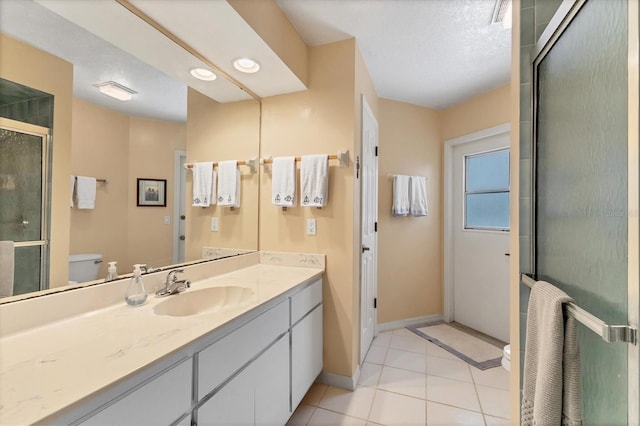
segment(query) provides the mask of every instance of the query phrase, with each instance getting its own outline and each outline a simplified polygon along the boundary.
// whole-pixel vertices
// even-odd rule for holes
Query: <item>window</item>
[[[476,229],[508,231],[510,226],[509,213],[509,198],[510,194],[509,179],[509,163],[510,153],[509,148],[491,152],[467,156],[465,160],[464,229]]]

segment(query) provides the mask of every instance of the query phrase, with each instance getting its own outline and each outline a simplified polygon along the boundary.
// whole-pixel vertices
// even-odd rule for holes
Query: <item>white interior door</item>
[[[453,150],[453,179],[452,192],[453,220],[451,224],[453,231],[453,293],[453,311],[452,320],[506,342],[509,340],[509,288],[508,284],[509,258],[509,156],[510,135],[506,132],[455,146]]]
[[[186,172],[185,168],[186,158],[186,151],[176,151],[174,162],[174,177],[175,181],[174,190],[174,211],[173,234],[173,263],[180,263],[185,261],[185,222],[186,188],[185,184],[186,180]]]
[[[377,287],[377,220],[378,198],[378,161],[377,156],[378,134],[378,124],[363,95],[362,97],[362,193],[361,216],[362,236],[361,259],[361,308],[360,363],[362,363],[375,335],[376,319],[376,310],[375,306]]]

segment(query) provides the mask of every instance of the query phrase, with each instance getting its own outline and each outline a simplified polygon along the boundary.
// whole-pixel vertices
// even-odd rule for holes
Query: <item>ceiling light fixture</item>
[[[492,18],[492,24],[502,23],[504,29],[511,28],[512,24],[512,0],[496,0],[496,4],[494,10]]]
[[[208,69],[204,68],[196,67],[198,68],[194,68],[190,69],[190,74],[194,77],[200,80],[207,81],[214,81],[217,77],[215,73]]]
[[[252,59],[244,57],[245,58],[239,58],[233,61],[234,67],[239,71],[245,73],[254,73],[258,72],[260,68],[260,64],[256,61]]]
[[[126,101],[131,100],[133,95],[137,93],[137,92],[129,88],[117,83],[112,81],[97,84],[93,85],[103,94],[112,97],[121,101]]]

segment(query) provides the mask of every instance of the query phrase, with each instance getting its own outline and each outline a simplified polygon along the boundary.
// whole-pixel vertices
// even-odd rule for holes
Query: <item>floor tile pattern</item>
[[[509,424],[509,373],[500,367],[482,371],[467,364],[448,352],[404,329],[380,333],[375,339],[361,368],[358,386],[355,391],[349,391],[321,384],[314,384],[307,394],[287,425],[321,425],[406,426],[423,425],[436,426],[473,425],[488,426]]]

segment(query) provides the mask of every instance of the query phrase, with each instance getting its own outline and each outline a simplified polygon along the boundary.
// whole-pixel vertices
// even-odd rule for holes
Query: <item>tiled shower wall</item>
[[[533,192],[532,181],[532,129],[533,81],[532,62],[535,52],[535,46],[563,0],[521,0],[520,37],[521,44],[520,69],[520,196],[519,204],[520,222],[519,240],[520,244],[520,273],[532,273],[531,241],[533,237],[531,231],[532,207],[532,196]],[[526,339],[526,331],[527,309],[530,291],[527,286],[520,284],[520,348],[521,366],[524,365],[524,347]]]

